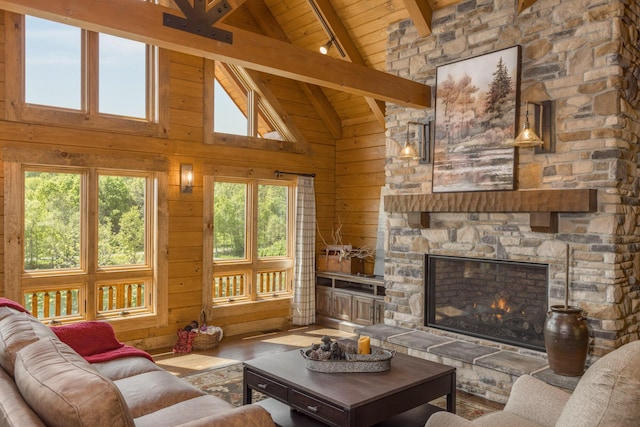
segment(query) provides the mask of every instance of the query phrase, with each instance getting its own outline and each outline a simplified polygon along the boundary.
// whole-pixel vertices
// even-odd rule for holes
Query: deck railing
[[[240,297],[245,295],[245,274],[229,274],[231,275],[217,276],[213,277],[213,299],[222,298],[233,298]]]
[[[213,299],[219,299],[223,298],[232,299],[242,297],[246,297],[246,275],[242,273],[214,276],[213,281]],[[287,278],[287,270],[277,270],[258,273],[256,277],[255,287],[257,295],[272,295],[288,291]]]
[[[74,288],[72,289],[60,289],[38,290],[28,291],[24,293],[24,298],[25,308],[35,316],[40,319],[50,319],[60,317],[79,315],[79,289]]]
[[[271,295],[288,291],[287,282],[287,270],[281,270],[279,271],[273,271],[258,273],[257,278],[256,290],[258,295],[265,294]]]
[[[144,307],[145,289],[144,283],[133,283],[128,282],[115,284],[101,285],[98,288],[98,312],[124,310],[132,308]]]

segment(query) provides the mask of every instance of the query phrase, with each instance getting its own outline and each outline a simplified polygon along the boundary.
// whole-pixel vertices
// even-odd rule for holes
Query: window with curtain
[[[293,269],[293,196],[294,184],[290,181],[286,181],[224,177],[210,177],[205,179],[205,191],[209,191],[211,203],[205,215],[213,218],[212,222],[211,245],[204,245],[211,248],[207,261],[211,263],[211,287],[212,303],[230,303],[238,301],[249,301],[286,295],[290,295]]]

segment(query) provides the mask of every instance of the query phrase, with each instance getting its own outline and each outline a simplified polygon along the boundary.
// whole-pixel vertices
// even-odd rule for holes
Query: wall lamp
[[[180,183],[181,193],[192,193],[193,189],[193,165],[189,164],[180,164]]]
[[[543,101],[539,103],[526,102],[526,107],[525,122],[522,131],[515,139],[513,143],[514,147],[535,147],[535,153],[548,153],[555,152],[555,110],[553,101]],[[529,105],[533,106],[534,115],[533,126],[531,126],[529,119]]]
[[[406,138],[403,146],[398,156],[399,159],[408,160],[418,160],[422,163],[428,163],[429,161],[430,123],[424,123],[409,121],[407,124]],[[411,141],[411,134],[410,130],[412,125],[417,126],[418,127],[417,136],[417,142],[415,147]]]

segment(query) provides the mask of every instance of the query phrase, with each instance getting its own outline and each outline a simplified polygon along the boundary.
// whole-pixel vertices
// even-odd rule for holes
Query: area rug
[[[236,363],[222,367],[204,371],[181,377],[196,387],[209,394],[219,397],[235,406],[242,406],[243,388],[243,367],[242,363]],[[494,407],[485,405],[472,397],[467,397],[465,393],[458,392],[456,402],[456,413],[466,419],[471,420],[480,416],[498,410]],[[443,408],[446,408],[446,401],[444,397],[431,402],[432,404]],[[266,396],[260,393],[253,391],[253,403],[265,398]]]

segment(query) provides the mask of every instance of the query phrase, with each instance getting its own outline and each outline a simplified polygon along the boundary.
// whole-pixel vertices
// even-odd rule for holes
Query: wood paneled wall
[[[385,135],[378,122],[374,120],[347,126],[343,129],[343,138],[336,142],[336,216],[335,227],[341,227],[342,243],[374,250],[376,246],[381,191],[385,181]],[[366,274],[373,274],[373,259],[367,259],[365,264]],[[324,239],[329,239],[331,235],[326,235]]]
[[[153,137],[113,132],[108,129],[65,128],[52,123],[24,123],[7,121],[2,113],[5,109],[5,86],[13,84],[11,76],[6,76],[4,48],[4,28],[0,28],[0,148],[8,146],[25,149],[74,151],[98,155],[127,156],[136,153],[155,154],[167,159],[170,165],[169,186],[169,322],[166,328],[135,329],[119,333],[120,339],[144,348],[159,348],[173,345],[177,329],[198,318],[202,304],[202,274],[203,200],[202,173],[204,164],[289,170],[316,174],[316,191],[318,214],[318,228],[323,235],[329,236],[338,223],[342,223],[344,240],[355,245],[375,246],[380,189],[384,182],[384,132],[375,121],[349,126],[343,130],[344,138],[336,143],[295,81],[268,76],[270,87],[299,130],[305,135],[309,144],[309,155],[267,149],[241,148],[214,138],[215,144],[204,144],[204,59],[169,51],[169,103],[167,137]],[[223,327],[228,335],[281,327],[290,319],[290,300],[286,299],[241,306],[222,307],[209,322]],[[181,162],[194,164],[195,183],[192,194],[182,194],[179,190],[179,169]],[[4,248],[0,246],[0,275],[4,270]],[[0,296],[4,295],[4,277],[1,278]],[[0,11],[0,24],[5,21]]]

